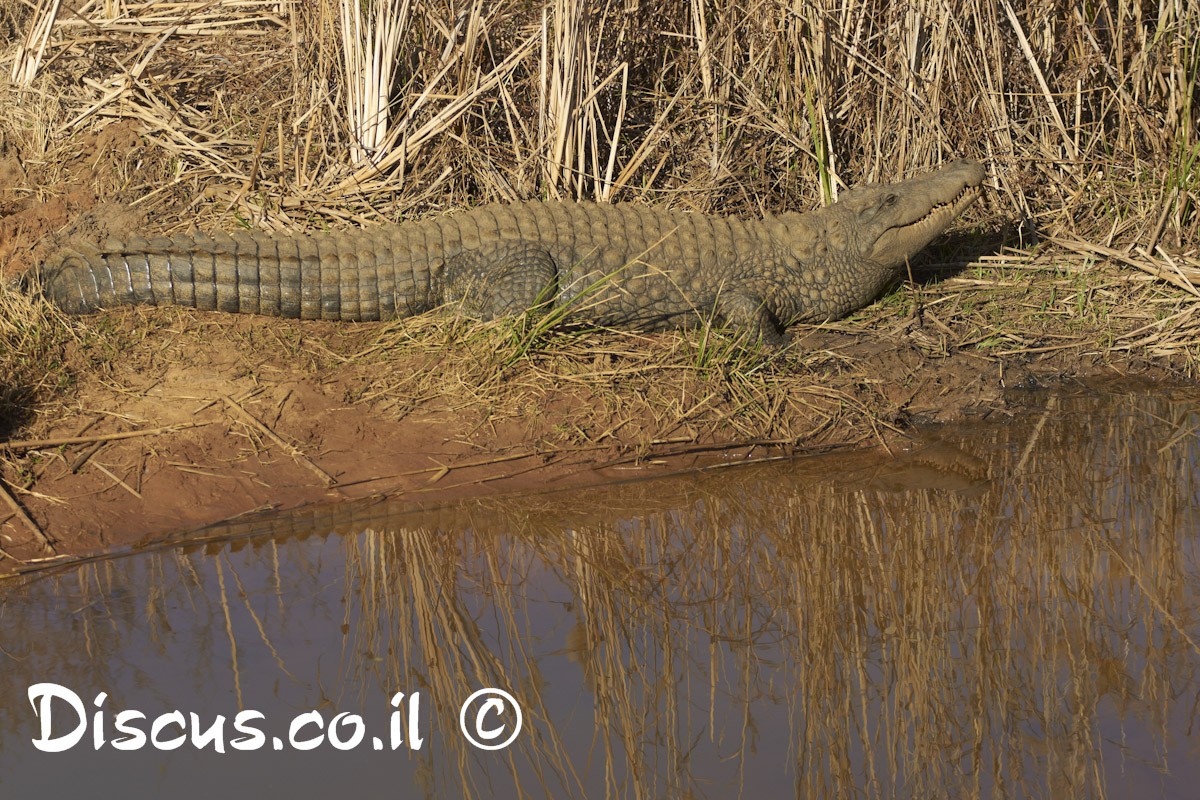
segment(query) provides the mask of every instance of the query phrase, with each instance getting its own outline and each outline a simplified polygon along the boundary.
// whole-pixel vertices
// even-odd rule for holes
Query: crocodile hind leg
[[[445,300],[449,303],[458,303],[467,314],[484,319],[492,319],[518,315],[552,304],[558,289],[558,271],[549,253],[541,249],[534,248],[509,253],[500,258],[486,258],[461,256],[447,264],[445,276]]]

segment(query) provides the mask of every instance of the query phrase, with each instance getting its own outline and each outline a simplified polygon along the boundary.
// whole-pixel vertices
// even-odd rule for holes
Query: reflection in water
[[[226,542],[92,564],[55,577],[0,585],[0,793],[14,797],[121,785],[129,791],[199,797],[233,787],[315,797],[349,789],[367,796],[689,797],[1192,796],[1200,771],[1200,397],[1156,395],[1109,398],[1046,397],[1027,421],[941,432],[938,439],[883,465],[875,458],[818,459],[727,469],[561,494],[480,501],[451,509],[403,512],[384,504],[321,509],[225,532]],[[231,753],[92,750],[90,735],[66,754],[39,753],[26,687],[41,680],[74,689],[88,706],[104,690],[109,721],[121,709],[195,712],[205,722],[249,707],[267,714],[264,731],[286,735],[287,719],[311,709],[362,714],[370,732],[386,731],[389,696],[420,691],[423,749]],[[465,744],[457,728],[459,704],[485,685],[506,688],[525,710],[525,729],[509,750],[487,753]]]

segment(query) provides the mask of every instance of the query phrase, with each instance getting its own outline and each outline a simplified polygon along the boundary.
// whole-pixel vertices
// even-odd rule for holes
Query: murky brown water
[[[1195,797],[1200,783],[1200,394],[1159,392],[1034,397],[1028,419],[937,433],[939,439],[887,463],[868,458],[816,459],[732,468],[589,490],[406,514],[380,505],[319,510],[273,523],[275,537],[240,538],[187,551],[162,549],[0,587],[0,796],[241,796],[536,797]],[[507,750],[484,751],[467,744],[459,726],[459,706],[481,686],[507,689],[523,709],[523,729]],[[73,748],[43,753],[29,686],[54,683],[78,695],[86,713],[104,712],[100,747],[91,720]],[[129,723],[148,738],[154,720],[175,710],[196,715],[202,732],[223,714],[223,755],[188,740],[169,752],[148,742],[132,752],[114,748],[116,715],[131,709],[147,716]],[[340,714],[362,715],[363,743],[342,750],[321,735]],[[237,751],[233,717],[246,709],[260,710],[263,747]],[[466,717],[499,741],[515,727],[512,714],[476,704]],[[400,702],[394,748],[388,701],[397,692],[420,693],[415,725],[423,747],[409,750],[409,701]],[[47,739],[64,743],[80,717],[58,698]],[[330,731],[340,742],[354,739],[349,717]],[[158,741],[175,740],[181,729],[167,718]]]

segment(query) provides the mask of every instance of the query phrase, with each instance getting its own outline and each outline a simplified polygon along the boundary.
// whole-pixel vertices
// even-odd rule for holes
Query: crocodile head
[[[774,230],[780,241],[791,248],[800,267],[793,292],[781,294],[770,310],[784,323],[836,319],[868,304],[901,275],[903,266],[936,237],[982,193],[983,165],[965,159],[900,183],[866,186],[845,192],[835,204],[804,214],[786,214],[776,219]]]
[[[929,173],[895,184],[866,186],[844,193],[836,204],[825,210],[840,218],[840,226],[853,232],[846,243],[861,263],[869,263],[889,273],[904,265],[928,244],[981,195],[985,169],[977,161],[959,160]]]

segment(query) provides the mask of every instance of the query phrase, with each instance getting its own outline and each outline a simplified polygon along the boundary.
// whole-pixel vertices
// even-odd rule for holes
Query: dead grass
[[[56,318],[55,311],[45,304],[33,300],[28,295],[0,286],[0,373],[3,377],[0,387],[0,436],[5,437],[28,420],[28,416],[36,401],[68,388],[72,376],[66,367],[66,345],[72,340],[71,329]]]

